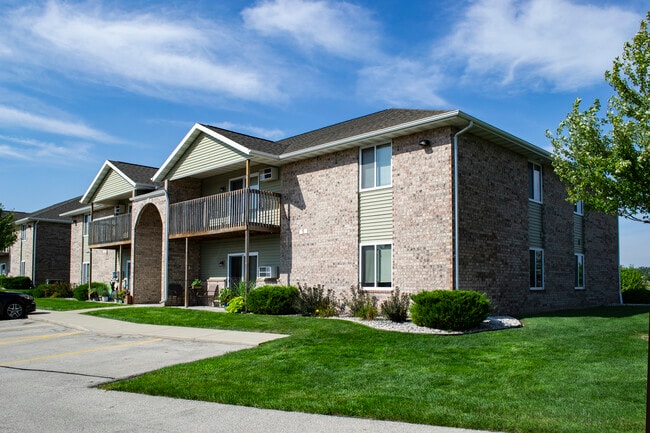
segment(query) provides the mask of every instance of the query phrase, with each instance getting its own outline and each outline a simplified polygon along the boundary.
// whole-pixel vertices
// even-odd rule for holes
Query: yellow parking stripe
[[[40,357],[0,363],[0,366],[7,366],[30,362],[49,359],[61,357],[77,355],[81,354],[114,349],[133,346],[152,343],[157,342],[163,339],[153,339],[144,341],[127,343],[117,345],[102,347],[93,348],[84,350],[50,355]]]
[[[19,337],[11,338],[4,340],[0,341],[0,345],[7,344],[20,343],[25,342],[42,340],[46,339],[63,337],[67,336],[80,334],[84,332],[80,331],[77,331],[75,332],[53,334],[33,336],[25,337]]]

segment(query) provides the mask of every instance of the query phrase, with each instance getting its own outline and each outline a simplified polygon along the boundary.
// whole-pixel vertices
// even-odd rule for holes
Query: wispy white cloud
[[[605,70],[609,68],[614,57],[621,53],[623,45],[638,29],[641,16],[616,6],[600,6],[563,0],[477,0],[469,7],[448,38],[436,46],[434,57],[443,61],[454,59],[463,66],[465,82],[475,83],[487,81],[513,87],[526,87],[542,84],[550,85],[556,90],[570,90],[602,81]]]
[[[212,123],[212,125],[224,129],[245,133],[252,136],[270,140],[278,140],[286,137],[286,134],[283,130],[275,128],[268,129],[248,124],[243,124],[225,121],[225,122]]]
[[[377,40],[379,36],[377,25],[369,10],[351,3],[326,0],[264,0],[252,7],[243,10],[242,15],[246,26],[268,36],[289,37],[301,47],[309,51],[320,50],[347,59],[366,59],[377,55]]]
[[[251,68],[249,56],[256,49],[237,40],[237,32],[231,31],[227,26],[187,16],[173,19],[162,14],[140,13],[112,10],[84,3],[74,5],[51,0],[43,7],[22,8],[5,17],[1,24],[8,29],[13,44],[20,47],[20,52],[15,54],[14,61],[32,62],[41,67],[90,81],[100,82],[159,97],[166,97],[185,91],[215,93],[246,100],[266,100],[282,97],[270,66],[264,72],[259,68]]]
[[[4,105],[0,105],[0,126],[7,127],[15,127],[19,126],[22,129],[33,130],[65,136],[109,143],[117,143],[119,140],[99,130],[90,127],[82,123],[56,119],[44,115],[32,113]]]
[[[397,107],[409,106],[434,107],[446,107],[446,101],[439,94],[445,82],[445,78],[436,66],[426,65],[419,61],[397,58],[387,59],[384,64],[365,67],[359,72],[358,90],[360,97],[368,100],[385,102]]]
[[[0,135],[0,155],[9,159],[27,161],[51,165],[72,165],[91,160],[89,153],[90,145],[85,143],[78,143],[62,145],[44,141],[28,138],[24,138]]]

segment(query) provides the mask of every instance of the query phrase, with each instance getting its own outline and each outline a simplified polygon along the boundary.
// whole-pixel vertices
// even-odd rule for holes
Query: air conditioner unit
[[[277,278],[278,272],[277,273],[278,268],[275,266],[262,266],[258,268],[258,278]]]
[[[126,207],[125,205],[116,205],[114,208],[114,215],[116,216],[125,213]]]
[[[274,180],[278,179],[278,168],[276,167],[267,167],[263,169],[262,169],[260,173],[260,181],[262,182]]]

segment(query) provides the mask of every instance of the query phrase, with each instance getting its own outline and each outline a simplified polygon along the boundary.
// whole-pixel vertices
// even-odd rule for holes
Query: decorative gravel
[[[518,320],[509,316],[490,316],[476,328],[468,331],[448,331],[437,329],[418,326],[409,321],[402,323],[397,323],[386,319],[364,320],[359,318],[347,316],[340,316],[335,318],[352,321],[377,329],[388,331],[392,331],[408,333],[430,334],[449,335],[457,335],[480,332],[522,327],[522,323]]]

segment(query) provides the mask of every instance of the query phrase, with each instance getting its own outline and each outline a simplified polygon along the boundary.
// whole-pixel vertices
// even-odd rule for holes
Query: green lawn
[[[35,301],[37,308],[43,310],[66,311],[86,309],[94,308],[115,307],[124,306],[124,304],[108,303],[84,301],[56,298],[36,298]]]
[[[379,331],[346,321],[312,318],[222,314],[170,308],[147,308],[104,310],[91,313],[98,316],[149,323],[287,333],[291,337],[220,357],[167,368],[129,380],[109,384],[104,388],[118,390],[283,410],[393,420],[427,424],[512,432],[644,432],[647,359],[648,308],[614,307],[552,314],[523,319],[524,328],[457,336],[418,335]]]

